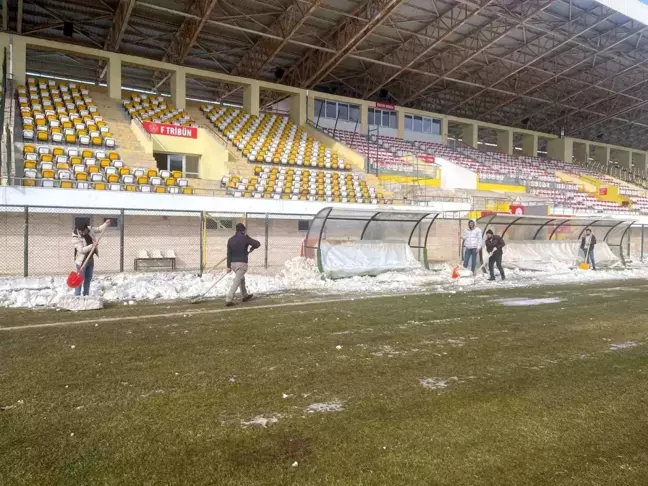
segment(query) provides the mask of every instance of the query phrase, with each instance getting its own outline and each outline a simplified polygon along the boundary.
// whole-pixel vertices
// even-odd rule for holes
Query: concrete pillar
[[[599,164],[606,165],[606,167],[609,162],[610,158],[610,150],[609,146],[596,145],[594,150],[593,155],[594,160]]]
[[[184,69],[178,69],[172,73],[171,80],[171,101],[175,108],[180,109],[184,109],[186,106],[186,77]]]
[[[538,136],[535,134],[522,134],[522,154],[525,156],[536,157],[538,148]]]
[[[645,152],[632,151],[632,154],[631,154],[633,166],[637,169],[644,172],[648,171],[647,157],[647,153]]]
[[[290,97],[290,120],[298,126],[300,126],[306,123],[307,105],[305,92],[299,92],[301,93],[292,94]]]
[[[462,126],[462,141],[464,145],[474,148],[478,148],[478,124],[468,124]]]
[[[631,151],[627,150],[615,150],[614,156],[612,158],[622,167],[629,169],[632,167],[632,162]]]
[[[573,139],[565,138],[561,139],[555,139],[549,140],[547,146],[547,150],[549,157],[567,162],[572,162],[573,154]]]
[[[244,86],[243,91],[243,108],[249,113],[253,115],[259,115],[260,111],[259,107],[260,103],[260,88],[258,82],[253,82],[250,84]]]
[[[442,144],[447,146],[448,142],[448,122],[447,118],[443,117],[442,119],[441,117],[441,132]]]
[[[110,99],[122,100],[121,93],[122,76],[121,69],[121,61],[118,56],[112,55],[108,63],[107,80],[109,95]]]
[[[405,116],[405,110],[401,108],[397,108],[397,137],[403,139],[404,139]]]
[[[588,160],[589,152],[589,148],[588,144],[579,142],[574,142],[573,147],[573,155],[576,161],[581,164],[585,164]]]
[[[315,105],[315,99],[313,90],[308,92],[308,97],[306,98],[307,108],[307,119],[313,122],[316,122]]]
[[[13,76],[15,85],[26,85],[26,74],[27,66],[26,68],[27,47],[26,38],[21,36],[11,36],[11,45],[9,50],[11,53],[11,68],[10,72]]]
[[[360,119],[361,133],[365,135],[369,134],[368,133],[369,126],[368,125],[368,108],[369,108],[367,104],[361,104],[360,107]]]
[[[513,155],[513,130],[497,130],[497,152],[509,155]]]

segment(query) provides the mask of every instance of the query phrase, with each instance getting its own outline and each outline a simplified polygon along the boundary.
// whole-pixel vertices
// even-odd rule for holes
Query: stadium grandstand
[[[227,207],[263,210],[263,203],[300,213],[314,213],[329,205],[465,207],[482,211],[507,211],[511,205],[544,215],[648,215],[647,151],[648,107],[645,29],[648,7],[642,3],[583,0],[448,0],[428,2],[383,0],[364,2],[302,0],[283,2],[197,0],[181,2],[20,0],[4,11],[1,44],[5,52],[2,175],[4,185],[24,187],[16,204],[43,197],[43,189],[91,190],[93,198],[129,205],[150,193],[172,197],[154,202],[174,207],[177,195],[189,198],[180,204],[191,206],[196,198],[227,198]]]

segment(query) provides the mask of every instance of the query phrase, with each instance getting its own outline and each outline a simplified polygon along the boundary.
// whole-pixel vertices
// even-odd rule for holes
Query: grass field
[[[648,318],[646,314],[646,280],[587,285],[498,290],[451,295],[407,296],[283,306],[278,299],[257,301],[254,305],[224,311],[221,301],[199,305],[157,305],[115,308],[91,314],[0,311],[0,485],[47,485],[51,484],[402,485],[645,485],[648,477]],[[505,306],[499,299],[554,299],[540,305]]]

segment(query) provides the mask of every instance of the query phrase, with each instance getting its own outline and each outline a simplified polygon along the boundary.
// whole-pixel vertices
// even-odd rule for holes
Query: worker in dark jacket
[[[260,242],[249,237],[246,233],[246,229],[244,225],[240,223],[236,225],[236,234],[228,240],[227,247],[227,272],[234,272],[234,279],[226,298],[226,306],[230,306],[234,305],[233,300],[234,295],[239,287],[243,298],[243,302],[246,302],[253,298],[253,294],[248,294],[245,284],[245,275],[248,269],[248,254],[261,246]]]
[[[585,258],[585,262],[591,264],[592,270],[596,271],[596,267],[594,255],[594,250],[597,242],[596,238],[592,233],[591,229],[587,228],[585,234],[581,241],[581,250],[583,251]]]
[[[503,250],[505,243],[501,236],[493,234],[492,230],[488,230],[486,233],[486,239],[485,243],[486,249],[489,255],[489,262],[490,282],[495,280],[494,268],[496,264],[502,279],[505,280],[505,274],[502,265]]]

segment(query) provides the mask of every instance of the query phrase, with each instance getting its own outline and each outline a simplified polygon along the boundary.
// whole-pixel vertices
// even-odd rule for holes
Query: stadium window
[[[426,133],[432,133],[432,121],[430,118],[426,117],[424,117],[423,120],[423,132]]]
[[[369,108],[371,109],[368,110],[368,125],[373,126],[374,124],[374,109]]]
[[[75,216],[74,219],[74,229],[81,226],[81,225],[88,226],[91,224],[91,217],[87,216]]]
[[[233,227],[233,219],[220,219],[208,217],[206,221],[206,230],[231,230]]]
[[[411,115],[405,115],[405,124],[404,128],[407,130],[412,130],[413,126],[413,122],[412,117]]]
[[[309,230],[310,226],[310,220],[299,220],[298,223],[298,231],[302,232],[306,232]]]
[[[378,126],[388,128],[397,128],[397,114],[393,111],[381,110],[369,108],[369,119],[368,121],[369,125]]]
[[[337,104],[334,102],[327,101],[326,104],[326,117],[335,119],[336,118],[337,110]]]
[[[392,111],[393,112],[389,112],[390,114],[390,122],[389,126],[394,129],[398,128],[397,127],[397,113]]]
[[[418,132],[422,132],[422,117],[420,116],[414,116],[413,119],[413,131]]]
[[[200,157],[193,155],[154,153],[158,170],[180,171],[183,175],[183,177],[198,178],[199,172],[199,163]]]
[[[315,110],[314,114],[315,118],[321,117],[325,117],[326,116],[325,109],[324,110],[325,103],[323,100],[319,99],[315,99]]]
[[[432,133],[438,135],[442,134],[441,133],[441,120],[437,119],[433,119],[432,122],[433,122],[432,127]]]
[[[339,102],[338,107],[338,116],[339,120],[348,120],[349,116],[349,105],[345,104],[340,104]]]
[[[360,107],[357,105],[349,105],[349,121],[356,122],[360,120]]]

